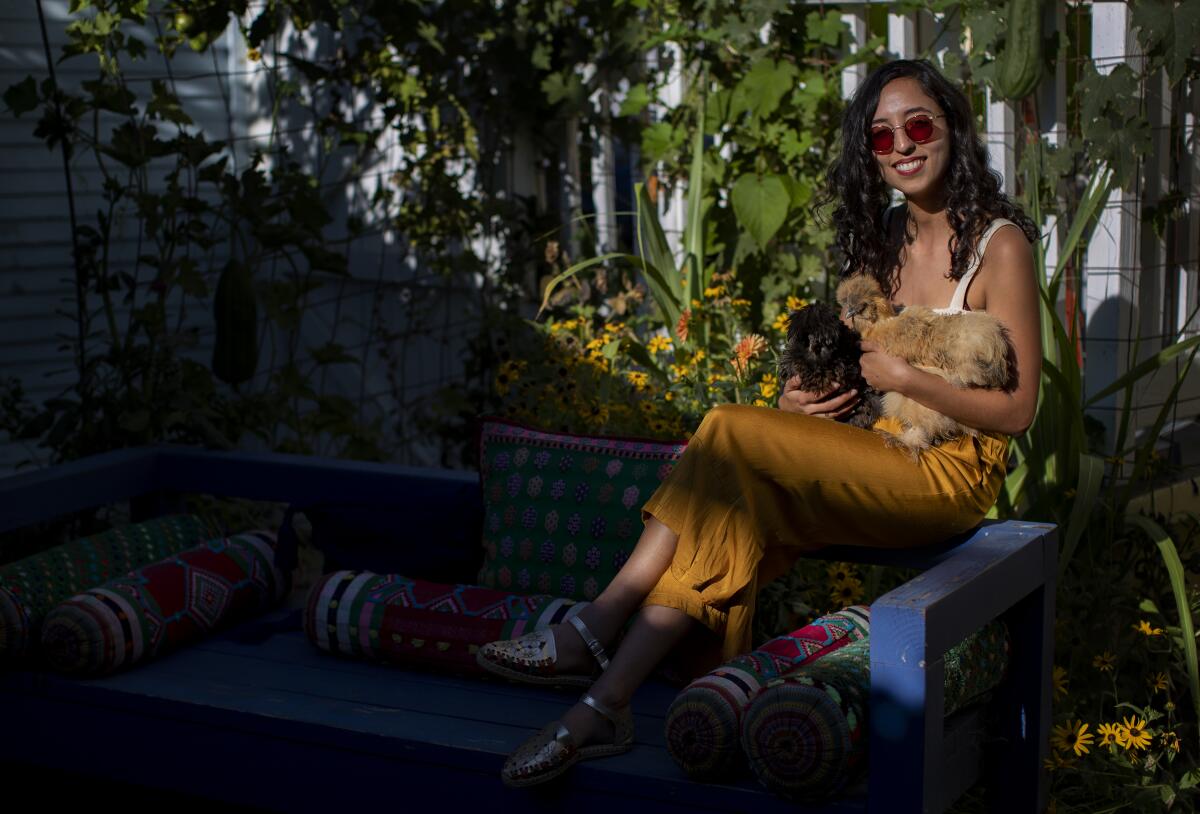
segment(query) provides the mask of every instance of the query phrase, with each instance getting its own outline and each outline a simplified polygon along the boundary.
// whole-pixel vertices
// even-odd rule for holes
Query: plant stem
[[[70,167],[71,147],[69,140],[64,136],[60,141],[69,216],[71,228],[71,251],[75,274],[75,290],[77,311],[76,318],[78,332],[76,362],[79,372],[78,392],[80,397],[83,433],[86,437],[90,422],[89,417],[85,343],[88,332],[88,314],[85,301],[86,291],[85,273],[79,255],[77,241],[77,220],[72,176]],[[64,117],[47,30],[42,0],[35,0],[44,53],[51,85],[56,118],[62,123]]]

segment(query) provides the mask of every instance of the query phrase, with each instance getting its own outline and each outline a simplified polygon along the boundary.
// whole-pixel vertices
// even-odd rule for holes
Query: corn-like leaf
[[[1090,178],[1084,194],[1059,251],[1056,267],[1048,286],[1052,298],[1056,302],[1059,287],[1067,264],[1077,250],[1086,230],[1106,204],[1112,188],[1113,173],[1110,168],[1104,167]]]
[[[542,301],[536,316],[539,317],[547,307],[555,289],[562,283],[590,267],[621,257],[629,257],[625,253],[613,252],[597,256],[574,264],[560,274],[554,277],[547,285],[544,292]]]
[[[1107,386],[1087,399],[1083,406],[1090,406],[1106,397],[1134,384],[1141,379],[1155,372],[1180,354],[1191,349],[1200,343],[1200,336],[1195,336],[1172,345],[1140,363]]]
[[[689,177],[684,242],[689,288],[689,299],[702,300],[702,292],[708,285],[708,272],[704,263],[704,247],[705,243],[703,201],[703,167],[704,145],[703,122],[703,103],[701,103],[701,112],[693,140],[691,168]]]
[[[674,310],[680,310],[679,303],[683,300],[684,292],[678,281],[678,274],[673,273],[676,268],[676,262],[664,231],[659,220],[656,206],[650,199],[644,184],[638,183],[635,187],[637,206],[637,237],[638,251],[644,261],[657,269],[664,274],[670,273],[669,282],[669,293],[676,304]]]
[[[1152,539],[1159,549],[1166,567],[1180,620],[1180,628],[1184,651],[1184,660],[1188,674],[1191,695],[1196,714],[1200,718],[1200,665],[1198,661],[1195,629],[1190,608],[1183,566],[1173,540],[1159,524],[1149,518],[1139,515],[1130,514],[1125,517],[1127,522],[1138,527]]]
[[[1200,347],[1193,347],[1186,361],[1178,373],[1172,389],[1160,408],[1154,421],[1145,436],[1145,441],[1136,451],[1132,476],[1126,484],[1119,506],[1125,506],[1132,494],[1133,489],[1140,476],[1147,471],[1151,456],[1167,418],[1177,409],[1179,392],[1186,379],[1197,353]]]
[[[1059,560],[1059,575],[1064,573],[1088,524],[1103,481],[1104,463],[1098,456],[1082,453],[1079,457],[1078,477],[1075,489],[1076,493],[1065,531],[1062,551]]]

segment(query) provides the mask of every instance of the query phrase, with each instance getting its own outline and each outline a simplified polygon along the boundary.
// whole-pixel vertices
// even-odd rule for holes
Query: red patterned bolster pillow
[[[869,607],[853,606],[820,618],[802,628],[769,641],[753,652],[738,657],[692,682],[677,696],[668,711],[665,724],[667,752],[688,775],[699,779],[719,779],[745,767],[740,744],[743,717],[746,709],[768,682],[866,637],[869,630]]]
[[[77,595],[56,607],[46,618],[41,637],[42,652],[50,667],[61,672],[89,675],[106,674],[150,658],[200,638],[223,625],[257,615],[284,599],[290,588],[290,577],[275,566],[275,537],[271,532],[258,531],[214,539]]]
[[[578,613],[588,603],[542,595],[518,595],[478,586],[442,584],[395,575],[379,575],[368,572],[340,571],[324,576],[310,591],[304,618],[305,633],[315,646],[328,652],[392,663],[400,663],[470,674],[482,674],[474,659],[478,646],[491,641],[511,638],[558,623]]]
[[[56,605],[80,592],[100,585],[108,580],[191,547],[220,533],[215,524],[198,516],[176,515],[117,527],[60,545],[0,567],[0,664],[17,661],[29,655],[38,641],[40,628],[45,617]]]

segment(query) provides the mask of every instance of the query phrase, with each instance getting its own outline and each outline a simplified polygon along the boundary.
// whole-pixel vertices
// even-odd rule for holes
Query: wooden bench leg
[[[1004,695],[998,699],[1000,740],[996,745],[994,758],[986,762],[988,768],[989,809],[998,812],[1043,812],[1048,804],[1048,788],[1044,762],[1048,754],[1048,741],[1051,722],[1051,688],[1049,676],[1053,663],[1054,636],[1055,584],[1053,578],[1023,599],[1005,615],[1012,642],[1009,675]],[[1015,778],[1036,778],[1035,782],[1015,782]]]

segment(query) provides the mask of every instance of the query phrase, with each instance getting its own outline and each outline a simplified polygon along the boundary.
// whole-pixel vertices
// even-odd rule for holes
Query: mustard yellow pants
[[[802,553],[835,544],[881,547],[914,547],[937,542],[977,525],[995,501],[1005,474],[1007,439],[996,433],[962,437],[925,451],[915,463],[904,449],[887,447],[878,433],[825,419],[760,407],[721,405],[709,411],[674,469],[642,508],[643,521],[651,515],[680,536],[672,563],[642,604],[676,607],[718,635],[709,654],[685,659],[696,669],[710,661],[709,668],[751,649],[751,626],[757,589],[786,572]],[[890,419],[880,419],[875,428],[898,432],[900,427]]]

